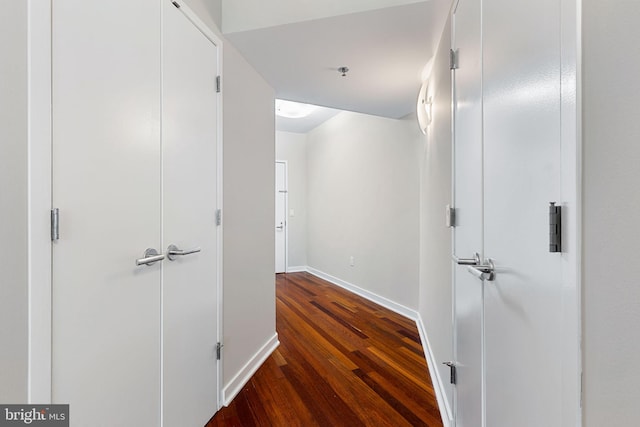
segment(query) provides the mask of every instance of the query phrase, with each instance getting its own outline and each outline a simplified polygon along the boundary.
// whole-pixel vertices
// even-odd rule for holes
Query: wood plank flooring
[[[427,426],[431,427],[442,426],[441,419],[417,330],[414,322],[358,296],[307,273],[291,273],[276,275],[277,329],[281,344],[256,373],[230,405],[217,413],[205,427],[236,426],[244,427],[259,426],[349,426]]]

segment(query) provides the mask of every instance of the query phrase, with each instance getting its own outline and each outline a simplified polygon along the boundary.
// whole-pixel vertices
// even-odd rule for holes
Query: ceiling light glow
[[[317,107],[313,105],[277,99],[275,105],[276,111],[276,115],[280,116],[280,117],[296,119],[297,118],[303,118],[309,116]]]

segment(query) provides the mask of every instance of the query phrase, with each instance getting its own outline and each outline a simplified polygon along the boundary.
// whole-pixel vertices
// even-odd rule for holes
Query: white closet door
[[[216,84],[218,72],[218,48],[177,8],[169,0],[163,0],[163,100],[162,104],[163,186],[163,246],[169,257],[163,264],[163,423],[165,427],[203,426],[217,410],[218,396],[216,348],[217,339],[218,229],[216,222],[216,210],[218,206],[217,157],[218,118]],[[174,245],[183,255],[169,253],[168,245]]]
[[[160,421],[160,265],[136,266],[135,262],[148,247],[160,250],[161,169],[160,122],[160,8],[156,0],[88,2],[77,0],[54,0],[53,7],[53,206],[60,209],[60,238],[53,246],[52,393],[54,403],[70,403],[72,426],[158,426]]]
[[[553,0],[484,0],[483,21],[484,43],[484,151],[485,175],[485,256],[494,260],[496,268],[495,282],[485,282],[486,400],[487,427],[518,427],[558,426],[562,424],[563,333],[562,318],[563,285],[561,274],[562,253],[549,253],[549,202],[562,202],[561,183],[560,2]]]
[[[480,13],[480,2],[469,0],[460,0],[453,16],[453,48],[459,52],[459,68],[454,71],[454,201],[456,212],[456,226],[453,230],[454,238],[454,255],[459,258],[470,260],[477,254],[482,258],[483,248],[482,113],[482,82],[481,69],[482,63]],[[455,264],[454,277],[455,352],[457,367],[456,404],[457,427],[477,427],[483,425],[483,350],[482,346],[483,308],[483,281],[469,273],[468,266]]]

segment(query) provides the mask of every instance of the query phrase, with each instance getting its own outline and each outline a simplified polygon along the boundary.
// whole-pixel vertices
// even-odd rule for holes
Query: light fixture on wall
[[[276,115],[286,118],[290,118],[294,119],[306,117],[310,115],[317,107],[313,105],[278,99],[276,99],[275,103]]]
[[[422,85],[419,92],[418,97],[416,109],[417,116],[419,127],[423,134],[426,134],[428,127],[432,120],[432,104],[433,104],[431,96],[428,95],[428,80],[425,80]]]

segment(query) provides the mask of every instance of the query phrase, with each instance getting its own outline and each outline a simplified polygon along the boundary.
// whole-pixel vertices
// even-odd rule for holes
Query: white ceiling
[[[229,33],[252,30],[286,24],[336,16],[420,2],[425,0],[268,0],[222,0],[223,25],[222,32]]]
[[[322,0],[229,0],[222,3],[222,26],[227,38],[276,91],[277,98],[399,119],[414,110],[424,67],[434,54],[451,0]],[[336,69],[345,65],[351,69],[346,77],[342,77]]]

